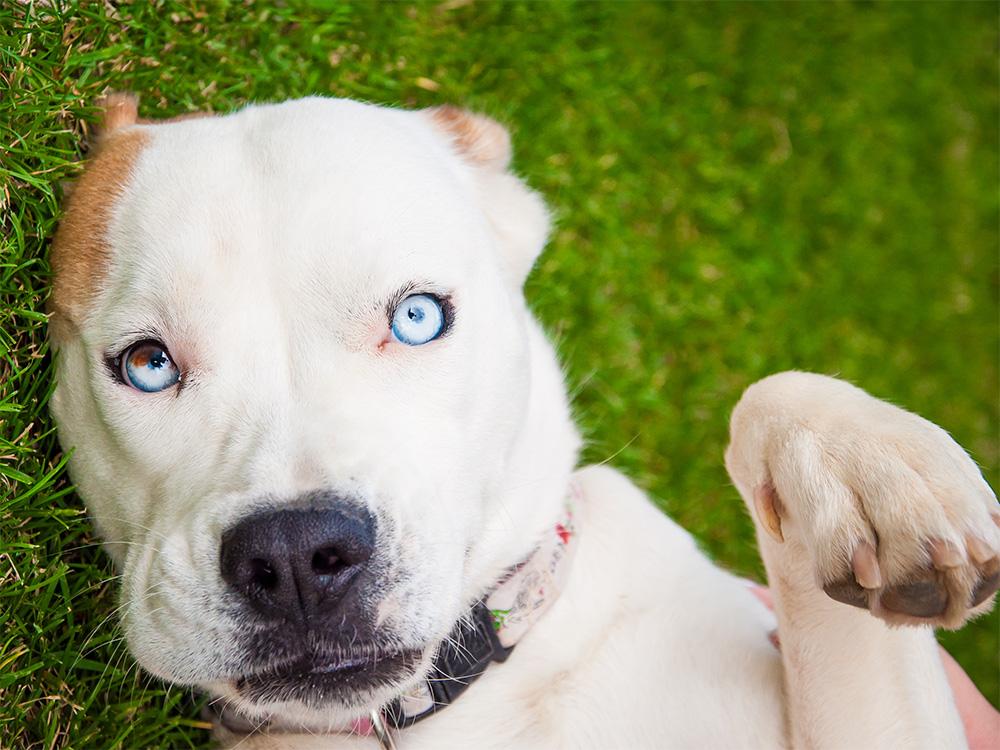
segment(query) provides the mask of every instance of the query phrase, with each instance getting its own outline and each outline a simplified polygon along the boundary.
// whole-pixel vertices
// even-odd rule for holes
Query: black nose
[[[245,598],[256,611],[272,619],[309,620],[314,617],[332,613],[346,597],[374,552],[375,521],[369,512],[350,506],[328,509],[289,509],[265,512],[246,518],[223,533],[220,560],[222,578]]]

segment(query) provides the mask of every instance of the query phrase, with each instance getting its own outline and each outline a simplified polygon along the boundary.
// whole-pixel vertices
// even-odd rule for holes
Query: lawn
[[[116,581],[65,474],[45,405],[52,386],[43,312],[49,284],[48,245],[58,218],[62,183],[76,176],[99,94],[110,88],[140,92],[144,116],[165,116],[197,109],[226,111],[248,102],[320,93],[416,107],[451,101],[484,111],[510,124],[515,137],[516,167],[555,209],[559,225],[526,289],[532,305],[559,344],[587,440],[586,461],[607,460],[631,474],[722,563],[746,575],[760,575],[749,521],[721,465],[728,411],[746,385],[768,373],[793,367],[840,375],[942,424],[970,450],[995,488],[1000,480],[998,433],[998,225],[998,7],[995,3],[815,4],[476,3],[370,5],[363,2],[210,3],[52,4],[0,0],[0,723],[0,748],[204,747],[207,741],[192,694],[153,681],[136,669],[115,626]],[[997,613],[943,639],[994,704],[1000,700]]]

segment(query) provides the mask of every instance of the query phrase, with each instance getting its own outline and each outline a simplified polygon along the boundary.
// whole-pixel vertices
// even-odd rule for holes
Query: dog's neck
[[[532,554],[511,568],[472,608],[459,622],[440,648],[428,677],[383,710],[379,718],[399,730],[431,716],[454,702],[492,663],[505,661],[515,646],[551,606],[565,586],[576,541],[576,525],[574,509],[579,503],[579,489],[572,482],[561,518],[548,528]]]
[[[524,417],[519,430],[489,491],[492,496],[485,504],[491,516],[477,532],[476,543],[464,572],[466,584],[461,596],[469,602],[489,589],[513,566],[531,554],[537,542],[558,516],[578,461],[581,440],[578,429],[572,419],[564,379],[553,349],[535,319],[528,317],[529,388]]]

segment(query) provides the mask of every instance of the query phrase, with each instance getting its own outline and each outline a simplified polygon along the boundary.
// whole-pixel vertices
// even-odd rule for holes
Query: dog
[[[500,123],[451,106],[408,111],[325,97],[249,106],[233,114],[156,122],[139,120],[135,97],[115,94],[106,103],[101,144],[73,191],[53,245],[52,341],[57,354],[57,386],[51,401],[71,475],[122,575],[121,621],[132,654],[150,674],[207,692],[219,742],[245,748],[954,748],[966,742],[936,649],[932,627],[956,628],[989,608],[1000,581],[1000,505],[971,458],[939,427],[835,378],[802,372],[775,373],[747,389],[732,412],[726,467],[752,517],[775,603],[772,615],[741,580],[710,563],[691,536],[663,515],[626,477],[605,465],[577,469],[579,443],[556,353],[526,306],[521,285],[546,242],[550,218],[542,199],[510,171],[511,139]],[[778,626],[780,653],[767,637]]]

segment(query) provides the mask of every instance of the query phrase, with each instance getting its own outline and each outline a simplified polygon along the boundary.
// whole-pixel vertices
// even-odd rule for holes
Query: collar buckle
[[[378,741],[383,750],[396,750],[396,746],[390,729],[385,722],[385,713],[381,710],[373,710],[370,715],[370,720],[373,734]]]

